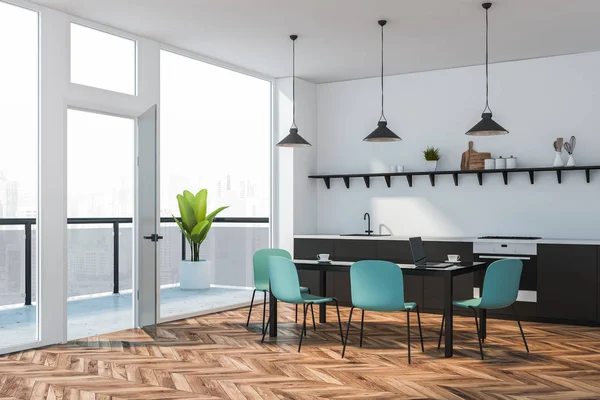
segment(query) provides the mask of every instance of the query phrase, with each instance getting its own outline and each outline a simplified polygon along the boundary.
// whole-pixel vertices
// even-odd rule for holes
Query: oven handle
[[[482,255],[478,255],[477,257],[481,259],[492,259],[496,260],[507,259],[528,260],[531,260],[531,257],[513,256],[500,256]]]

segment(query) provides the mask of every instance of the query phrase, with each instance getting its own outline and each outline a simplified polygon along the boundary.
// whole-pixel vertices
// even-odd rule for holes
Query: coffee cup
[[[329,254],[317,254],[317,257],[318,261],[324,262],[329,261]]]
[[[448,261],[455,262],[461,261],[460,260],[460,255],[452,254],[448,254],[447,257]]]

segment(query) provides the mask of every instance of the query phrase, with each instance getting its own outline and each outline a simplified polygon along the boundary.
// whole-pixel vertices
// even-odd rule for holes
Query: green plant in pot
[[[180,268],[180,288],[184,290],[195,289],[204,289],[209,288],[212,281],[212,270],[209,260],[200,260],[200,247],[205,240],[210,230],[215,217],[228,206],[220,207],[206,215],[207,207],[207,189],[202,189],[195,196],[192,192],[185,190],[182,194],[178,194],[177,197],[181,220],[173,216],[174,220],[177,224],[188,242],[191,250],[191,261],[181,261]]]
[[[430,171],[435,171],[437,168],[438,161],[440,160],[440,150],[431,146],[429,146],[424,150],[423,151],[424,159],[426,160],[427,166],[427,170]]]

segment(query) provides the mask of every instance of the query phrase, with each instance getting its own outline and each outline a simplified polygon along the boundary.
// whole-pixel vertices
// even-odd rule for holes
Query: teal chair
[[[292,258],[290,253],[283,249],[261,249],[254,253],[253,258],[254,279],[255,287],[253,293],[246,325],[248,328],[254,301],[255,295],[257,290],[263,292],[263,314],[262,329],[265,330],[265,321],[267,297],[267,293],[269,290],[269,280],[267,268],[267,259],[271,256],[280,256],[291,260]],[[309,288],[300,286],[300,291],[303,293],[311,293]],[[313,327],[316,331],[316,326],[314,316],[314,311],[311,306],[311,311],[313,322]],[[298,308],[296,304],[296,314],[295,321],[297,322]]]
[[[424,349],[419,310],[417,303],[404,301],[404,286],[402,269],[397,265],[387,261],[376,261],[366,260],[354,263],[350,269],[350,274],[352,305],[348,322],[346,336],[343,347],[342,358],[344,357],[354,308],[362,309],[360,336],[360,346],[362,348],[364,319],[365,310],[383,312],[407,311],[408,350],[408,363],[411,363],[410,336],[410,312],[416,310],[422,351]]]
[[[477,310],[498,309],[511,306],[521,334],[527,353],[529,351],[526,339],[515,309],[514,304],[517,298],[523,265],[522,260],[512,259],[504,259],[493,262],[486,270],[483,286],[483,291],[481,297],[472,299],[452,302],[454,306],[472,310],[474,315],[477,333],[481,359],[484,359],[482,344],[483,340],[481,337],[477,315]],[[438,343],[438,350],[440,347],[442,334],[444,326],[445,316],[444,312]]]
[[[289,258],[278,256],[270,256],[267,261],[270,286],[272,295],[278,300],[282,302],[296,305],[301,304],[304,306],[304,314],[302,328],[298,348],[298,352],[300,352],[303,338],[306,334],[306,321],[308,306],[325,303],[334,302],[336,306],[341,340],[343,341],[343,336],[338,303],[336,299],[332,297],[322,297],[306,293],[302,293],[300,289],[297,270],[295,265]],[[263,332],[261,343],[264,343],[265,335],[271,322],[270,317]]]

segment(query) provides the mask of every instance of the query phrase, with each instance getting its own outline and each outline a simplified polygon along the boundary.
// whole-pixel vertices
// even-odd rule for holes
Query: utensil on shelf
[[[569,142],[565,142],[567,143],[564,143],[564,148],[570,156],[572,154],[572,150],[571,145]]]

